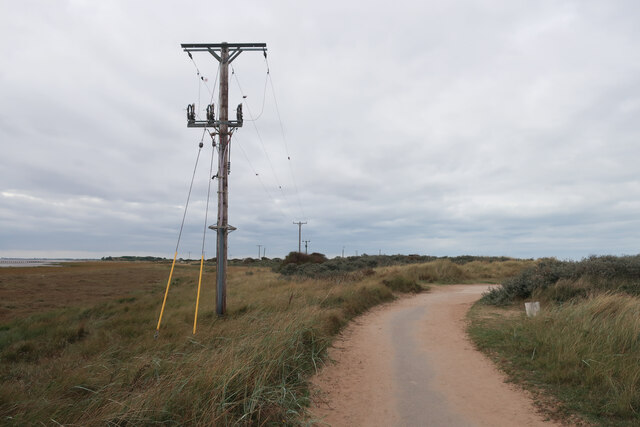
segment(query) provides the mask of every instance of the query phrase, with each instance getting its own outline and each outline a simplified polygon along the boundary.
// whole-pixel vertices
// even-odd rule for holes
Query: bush
[[[301,265],[304,264],[316,264],[323,263],[327,261],[326,255],[319,253],[306,254],[299,252],[290,252],[285,258],[282,262],[281,267],[283,267],[289,264]]]
[[[622,292],[632,295],[640,296],[640,255],[619,257],[609,256],[592,256],[579,262],[569,261],[562,261],[552,258],[547,258],[539,260],[536,265],[523,271],[520,275],[504,281],[500,287],[491,290],[483,296],[483,301],[490,304],[501,305],[530,298],[534,295],[543,300],[562,302],[575,298],[585,297],[589,294],[596,294],[604,292]]]

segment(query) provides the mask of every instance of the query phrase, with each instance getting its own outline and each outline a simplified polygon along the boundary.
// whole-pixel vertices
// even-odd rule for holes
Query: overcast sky
[[[217,61],[209,54],[194,54],[195,65],[180,48],[180,43],[267,42],[268,63],[260,52],[244,52],[234,61],[230,85],[230,108],[244,100],[245,126],[237,131],[231,143],[230,223],[238,229],[229,236],[230,257],[257,256],[259,243],[271,258],[297,249],[298,228],[293,221],[307,221],[302,230],[311,250],[332,256],[360,254],[501,255],[519,257],[579,258],[593,254],[637,254],[640,244],[640,5],[637,1],[321,1],[20,1],[0,1],[0,257],[100,257],[110,255],[144,255],[173,256],[202,131],[186,127],[185,105],[195,102],[201,115],[212,96],[217,104]],[[207,135],[200,157],[179,254],[198,258],[201,250],[212,147]],[[215,256],[215,235],[207,232],[206,257]],[[207,224],[215,223],[216,204],[214,183]],[[196,67],[207,81],[198,80]]]

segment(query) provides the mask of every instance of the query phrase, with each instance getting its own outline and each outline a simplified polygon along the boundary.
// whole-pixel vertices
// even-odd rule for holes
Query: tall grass
[[[517,304],[520,313],[522,300],[533,299],[541,301],[543,310],[537,317],[527,318],[522,314],[514,316],[508,311],[488,316],[483,314],[492,310],[477,304],[471,317],[470,333],[480,348],[495,356],[502,366],[514,377],[539,385],[552,393],[564,405],[603,424],[640,425],[640,256],[611,257],[589,257],[578,262],[543,259],[483,296],[481,303],[502,306]]]
[[[534,261],[526,260],[484,261],[476,260],[463,263],[456,263],[450,259],[439,259],[429,262],[416,265],[399,267],[404,273],[415,280],[423,281],[427,283],[439,283],[443,284],[473,282],[487,282],[494,283],[516,275],[526,268],[532,265]]]
[[[556,395],[567,408],[578,411],[600,424],[639,425],[640,418],[640,299],[619,294],[603,294],[583,300],[547,308],[534,318],[528,318],[522,314],[518,316],[480,316],[481,306],[476,306],[470,333],[479,347],[503,362],[502,366],[514,376],[542,387]]]
[[[58,310],[11,321],[0,325],[0,413],[2,424],[27,425],[55,423],[89,425],[120,424],[171,424],[238,425],[278,423],[297,423],[308,402],[307,378],[322,365],[325,352],[333,337],[351,318],[382,302],[391,300],[402,288],[391,289],[382,282],[398,274],[391,271],[357,274],[337,280],[288,280],[266,269],[231,267],[228,288],[228,316],[219,319],[214,313],[214,292],[211,285],[203,289],[197,335],[191,335],[194,309],[197,268],[178,265],[177,280],[172,284],[159,339],[153,337],[164,288],[164,282],[157,283],[150,293],[123,297],[106,303]],[[208,268],[204,283],[213,283],[215,272]],[[127,280],[126,269],[119,280]],[[139,285],[131,282],[132,290]]]
[[[427,281],[479,280],[473,274],[496,278],[515,267],[496,262],[456,264],[446,259],[431,265],[414,264],[373,269],[366,268],[323,279],[285,277],[266,268],[231,266],[228,283],[228,314],[223,319],[215,316],[215,269],[208,266],[205,272],[197,334],[191,334],[199,266],[186,264],[176,266],[159,337],[154,340],[154,332],[165,288],[169,268],[160,280],[153,271],[163,266],[155,263],[150,274],[143,263],[104,263],[111,267],[107,275],[101,266],[76,265],[69,268],[85,282],[95,280],[94,287],[120,289],[120,293],[106,302],[87,291],[86,304],[22,317],[0,324],[0,419],[4,425],[71,424],[82,425],[142,425],[155,424],[178,425],[239,425],[298,424],[309,402],[308,378],[323,365],[328,347],[337,333],[353,318],[375,305],[392,300],[397,293],[422,291]],[[36,274],[20,283],[21,287],[36,286],[48,277]],[[66,288],[68,294],[55,297],[62,301],[74,292],[72,288],[53,287],[46,299]],[[10,280],[2,286],[13,287]]]

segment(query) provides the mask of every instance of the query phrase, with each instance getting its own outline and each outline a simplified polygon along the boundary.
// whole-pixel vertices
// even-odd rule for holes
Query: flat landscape
[[[369,268],[385,258],[353,257],[340,263],[344,271],[317,278],[306,277],[302,264],[294,274],[283,275],[263,266],[230,267],[227,317],[219,318],[214,314],[214,268],[206,265],[196,335],[192,333],[195,307],[198,264],[177,264],[158,338],[154,334],[171,263],[119,262],[106,261],[64,264],[59,267],[7,268],[0,270],[0,296],[3,313],[0,329],[0,410],[4,421],[10,424],[58,423],[65,424],[143,423],[262,424],[276,421],[297,424],[308,418],[307,409],[310,404],[309,378],[325,364],[328,347],[349,320],[375,305],[393,300],[399,295],[427,291],[429,281],[457,282],[481,276],[490,282],[515,273],[531,261],[473,261],[458,265],[448,260]]]
[[[80,307],[130,296],[134,294],[152,293],[155,287],[162,287],[162,281],[168,277],[167,264],[102,262],[92,262],[70,263],[66,262],[55,266],[7,268],[0,268],[0,323],[38,313],[42,313],[51,310],[72,307]],[[183,270],[179,268],[176,273],[180,279],[183,274]]]
[[[290,264],[267,260],[234,263],[229,272],[228,314],[220,318],[215,313],[215,266],[205,265],[196,334],[193,330],[199,265],[195,262],[176,264],[160,329],[155,335],[170,268],[170,262],[109,261],[68,263],[53,267],[0,268],[0,379],[0,416],[5,425],[203,424],[208,425],[459,425],[637,425],[640,404],[638,360],[640,353],[639,257],[591,257],[582,261],[530,260],[478,257],[437,258],[368,256],[330,259],[295,255]],[[539,300],[542,309],[535,318],[524,315],[523,301]]]
[[[233,2],[148,0],[72,1],[0,1],[0,49],[4,48],[0,94],[0,426],[516,426],[526,425],[640,426],[640,48],[640,1],[414,1]]]

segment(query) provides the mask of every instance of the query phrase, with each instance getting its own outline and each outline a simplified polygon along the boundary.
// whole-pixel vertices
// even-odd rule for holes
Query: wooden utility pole
[[[219,119],[215,119],[215,109],[213,105],[207,106],[207,120],[196,120],[195,107],[192,103],[187,109],[188,127],[207,127],[216,128],[219,142],[218,147],[219,156],[218,161],[218,172],[214,178],[218,178],[218,209],[217,224],[208,228],[216,230],[217,235],[216,256],[217,273],[216,312],[220,317],[226,313],[226,292],[228,233],[236,229],[228,224],[228,184],[229,162],[229,137],[231,132],[243,124],[242,111],[242,103],[237,107],[237,120],[231,122],[228,117],[228,72],[229,64],[243,51],[262,51],[266,58],[266,43],[222,43],[218,44],[181,44],[182,49],[192,58],[191,52],[207,52],[217,59],[220,65],[219,106]]]
[[[228,144],[229,140],[228,111],[228,76],[229,54],[228,46],[222,46],[220,57],[220,82],[219,93],[220,123],[218,129],[218,135],[219,141],[218,150],[219,154],[218,173],[218,204],[217,227],[217,284],[216,313],[223,316],[226,312],[226,287],[228,228],[228,169],[229,155]]]
[[[294,221],[293,223],[294,225],[297,224],[299,228],[299,244],[298,253],[301,253],[301,229],[302,225],[307,224],[307,222],[296,222]]]
[[[261,256],[261,249],[262,245],[257,245],[259,249],[258,252],[258,260],[260,260]]]

